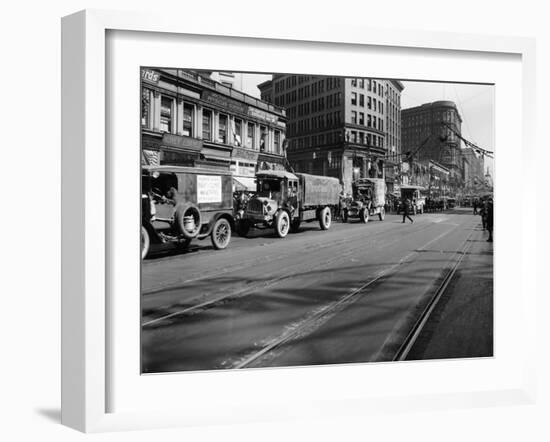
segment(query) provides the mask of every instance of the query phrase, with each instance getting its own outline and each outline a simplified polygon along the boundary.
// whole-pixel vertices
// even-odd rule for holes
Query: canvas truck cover
[[[340,183],[337,178],[298,173],[295,174],[299,178],[302,195],[302,204],[304,207],[315,206],[338,205],[339,201],[339,197],[341,189]]]
[[[386,187],[384,179],[369,179],[373,184],[373,203],[375,207],[379,207],[384,206],[385,202],[385,195]]]

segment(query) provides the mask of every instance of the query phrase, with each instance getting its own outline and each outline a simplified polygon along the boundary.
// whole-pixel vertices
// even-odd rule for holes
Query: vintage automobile
[[[341,187],[338,179],[329,177],[298,173],[294,174],[286,171],[264,170],[256,174],[257,191],[247,202],[246,210],[239,224],[241,236],[246,236],[250,228],[274,228],[278,236],[284,238],[290,231],[297,232],[302,222],[318,221],[322,230],[329,229],[332,219],[332,212],[338,208]]]
[[[212,245],[217,249],[225,249],[229,243],[234,226],[232,186],[232,176],[230,172],[206,169],[175,166],[142,166],[142,206],[141,253],[143,259],[153,250],[169,244],[179,247],[187,247],[193,239],[211,238]]]
[[[342,221],[346,222],[351,219],[358,219],[360,222],[367,223],[370,216],[378,215],[380,221],[383,221],[385,217],[385,199],[386,187],[384,179],[376,178],[362,178],[352,183],[352,197],[343,208],[342,215]]]
[[[412,211],[415,215],[418,213],[424,213],[425,210],[426,198],[423,193],[425,190],[425,188],[421,186],[411,185],[402,185],[400,189],[401,195],[401,204],[398,210],[398,213],[403,211],[402,202],[409,198],[412,206]]]

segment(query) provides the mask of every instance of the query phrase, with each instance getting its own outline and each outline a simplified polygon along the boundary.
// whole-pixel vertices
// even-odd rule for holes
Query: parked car
[[[232,174],[228,172],[199,168],[172,166],[142,166],[142,209],[141,250],[142,258],[146,257],[150,251],[169,244],[178,247],[186,247],[195,239],[211,238],[212,245],[217,249],[224,249],[229,244],[234,223],[233,213]]]

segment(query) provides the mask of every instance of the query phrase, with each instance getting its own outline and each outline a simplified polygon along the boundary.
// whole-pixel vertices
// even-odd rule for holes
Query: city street
[[[460,322],[455,329],[443,331],[454,338],[447,342],[447,353],[430,349],[430,341],[439,339],[438,330],[445,329],[444,324],[429,322],[428,332],[421,335],[421,346],[410,353],[420,359],[430,357],[475,357],[492,355],[492,243],[486,243],[487,234],[481,228],[481,218],[472,214],[471,208],[447,211],[413,216],[414,223],[402,223],[402,216],[391,214],[382,222],[376,216],[366,224],[334,222],[328,231],[320,231],[318,223],[304,224],[298,232],[279,240],[272,230],[251,231],[247,239],[234,235],[227,249],[219,251],[212,249],[209,239],[194,242],[188,251],[169,251],[144,260],[142,268],[142,367],[144,373],[177,371],[291,366],[392,360],[450,269],[459,263],[442,300],[447,306],[461,311]],[[435,315],[440,323],[451,316],[441,311]],[[461,338],[459,328],[470,335]],[[460,306],[466,291],[469,298]]]

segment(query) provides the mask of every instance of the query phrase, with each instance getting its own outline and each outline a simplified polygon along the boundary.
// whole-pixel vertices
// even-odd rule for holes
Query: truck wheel
[[[379,216],[379,220],[382,221],[385,219],[385,211],[384,207],[381,207],[380,209]]]
[[[359,218],[362,223],[367,223],[369,219],[369,215],[367,209],[362,209],[359,214]]]
[[[249,222],[245,220],[241,220],[238,225],[238,232],[241,237],[247,237],[245,236],[249,233],[250,227],[251,227]]]
[[[297,233],[299,230],[301,224],[301,220],[298,218],[291,222],[290,229],[290,231],[293,233]]]
[[[326,207],[321,210],[319,218],[320,228],[323,230],[327,230],[330,228],[331,222],[331,212],[329,207]]]
[[[175,224],[180,233],[187,239],[193,239],[199,234],[201,227],[201,216],[199,208],[195,205],[191,203],[187,203],[177,207],[174,217]]]
[[[288,213],[283,210],[278,212],[275,218],[275,230],[278,237],[282,238],[286,237],[289,231],[290,226],[290,222]]]
[[[149,234],[147,230],[143,225],[141,228],[141,259],[145,259],[149,251],[150,245],[150,239]]]
[[[219,218],[215,223],[211,235],[211,241],[215,249],[219,250],[221,249],[225,249],[229,243],[231,238],[231,227],[227,219],[223,218]]]

